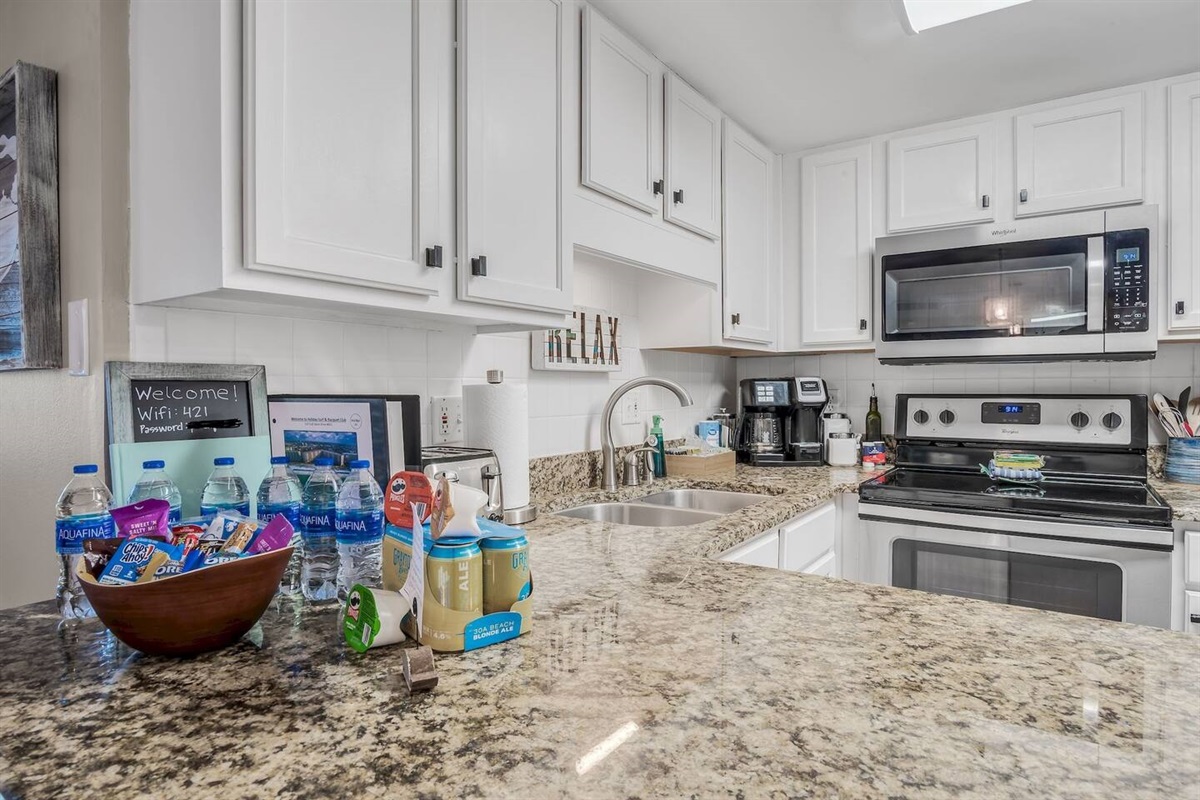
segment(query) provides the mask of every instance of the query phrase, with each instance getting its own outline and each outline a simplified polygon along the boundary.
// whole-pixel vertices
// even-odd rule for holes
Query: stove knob
[[[1077,430],[1082,430],[1089,426],[1091,421],[1089,416],[1083,411],[1077,411],[1071,415],[1069,421],[1071,426]]]
[[[924,425],[928,423],[930,418],[929,413],[923,409],[919,409],[913,413],[913,418],[914,422],[919,425]]]
[[[1124,421],[1120,415],[1114,412],[1109,412],[1103,416],[1101,423],[1104,428],[1110,431],[1113,431],[1121,427]]]
[[[942,425],[949,426],[955,422],[956,418],[956,414],[950,409],[945,409],[940,413],[938,418]]]

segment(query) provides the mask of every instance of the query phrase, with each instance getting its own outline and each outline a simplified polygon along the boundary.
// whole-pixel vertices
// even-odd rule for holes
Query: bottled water
[[[161,460],[143,461],[143,473],[131,491],[127,501],[130,505],[148,499],[159,499],[168,501],[170,509],[169,522],[173,525],[181,521],[181,493],[177,486],[165,470],[165,462]]]
[[[316,468],[309,477],[303,489],[301,518],[302,548],[301,586],[304,597],[313,603],[337,599],[338,548],[335,533],[336,510],[339,490],[338,479],[332,469],[333,459],[329,457],[317,457],[314,462]]]
[[[82,590],[76,569],[82,557],[84,539],[115,537],[114,523],[109,511],[113,497],[99,476],[97,466],[92,464],[74,466],[74,477],[66,486],[58,499],[56,515],[56,547],[59,563],[59,576],[56,593],[58,608],[64,620],[93,616],[94,612]]]
[[[369,461],[357,460],[350,463],[351,472],[338,493],[335,522],[339,561],[337,589],[339,599],[344,599],[355,583],[376,587],[381,585],[383,521],[383,493],[369,471]]]
[[[202,516],[211,517],[220,511],[229,510],[248,516],[250,512],[250,496],[246,483],[234,469],[234,459],[230,457],[214,458],[214,468],[205,485],[201,499],[200,510]]]
[[[293,526],[291,545],[294,549],[280,584],[280,593],[293,594],[299,590],[301,553],[300,517],[302,492],[299,481],[288,465],[288,458],[284,456],[271,457],[271,468],[260,484],[257,495],[257,515],[260,520],[268,521],[277,516],[284,516]]]

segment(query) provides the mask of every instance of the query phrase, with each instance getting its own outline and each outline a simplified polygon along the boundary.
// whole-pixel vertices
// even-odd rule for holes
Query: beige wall
[[[55,501],[75,462],[102,462],[104,439],[102,362],[128,356],[127,264],[128,152],[128,3],[124,0],[0,0],[0,73],[19,60],[54,69],[59,75],[60,227],[63,313],[70,300],[85,298],[89,300],[92,375],[72,378],[65,370],[0,373],[0,608],[51,598],[56,573],[53,549],[53,513]]]

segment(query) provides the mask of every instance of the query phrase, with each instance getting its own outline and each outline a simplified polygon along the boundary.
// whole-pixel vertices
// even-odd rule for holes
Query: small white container
[[[836,432],[828,434],[826,461],[831,466],[859,466],[859,442],[860,438],[858,434],[846,432]]]

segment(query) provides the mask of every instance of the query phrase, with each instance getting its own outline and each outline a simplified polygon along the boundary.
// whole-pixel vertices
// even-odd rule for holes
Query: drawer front
[[[775,528],[765,533],[728,551],[719,558],[723,560],[768,567],[779,568],[780,564],[779,551],[779,535]]]
[[[1187,584],[1200,584],[1200,531],[1186,531],[1184,535],[1184,548],[1185,558],[1184,579]]]
[[[823,554],[835,548],[836,526],[837,517],[835,503],[831,501],[826,505],[780,525],[781,567],[786,570],[798,571],[813,563]]]

